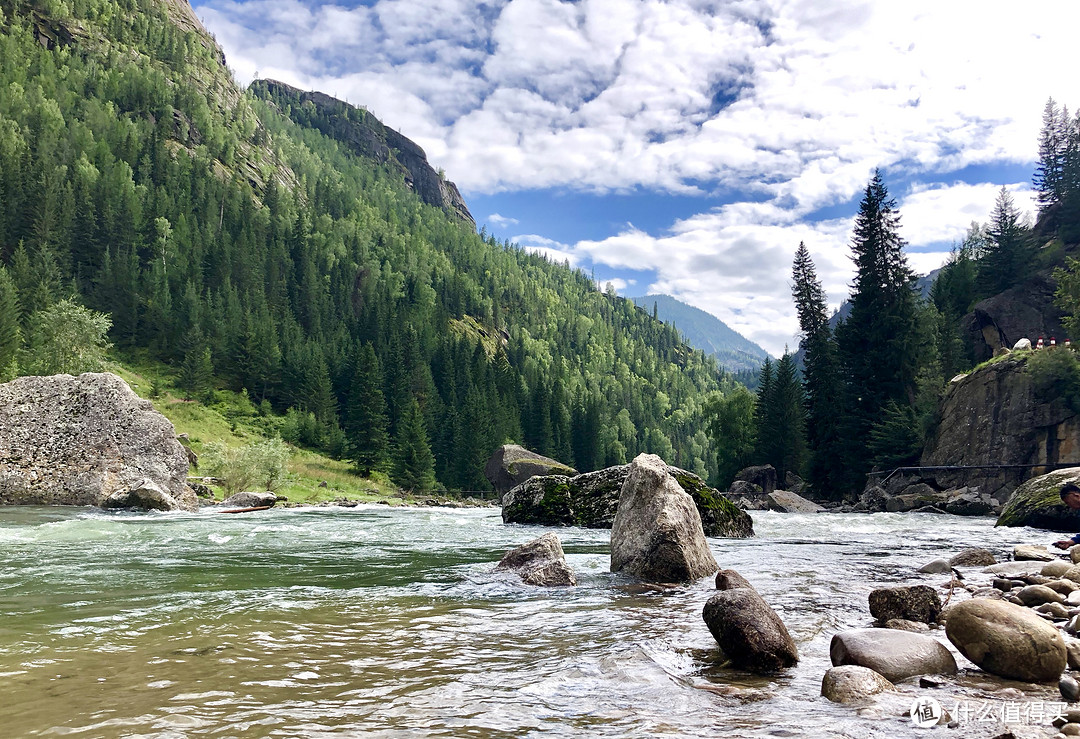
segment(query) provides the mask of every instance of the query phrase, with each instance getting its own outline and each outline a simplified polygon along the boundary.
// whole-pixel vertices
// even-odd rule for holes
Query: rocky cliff
[[[928,444],[921,459],[921,466],[1030,465],[1056,465],[1080,461],[1080,417],[1063,403],[1040,399],[1035,392],[1031,376],[1025,369],[1030,352],[1018,352],[950,382],[941,406],[941,420],[935,435]],[[1001,503],[1020,482],[1047,469],[1025,469],[943,472],[938,470],[931,474],[940,490],[974,485]],[[1051,351],[1068,351],[1060,348]]]
[[[255,80],[250,87],[252,93],[273,103],[286,115],[295,118],[292,109],[299,108],[301,114],[304,105],[313,106],[315,115],[305,116],[303,121],[344,145],[356,155],[369,159],[398,172],[405,182],[425,203],[440,208],[475,227],[475,222],[455,184],[431,167],[422,148],[414,142],[397,132],[385,126],[369,112],[320,92],[305,92],[273,79]]]
[[[1029,338],[1034,345],[1038,337],[1057,337],[1060,341],[1065,335],[1061,323],[1062,312],[1054,305],[1054,293],[1057,287],[1048,270],[1033,276],[1020,285],[978,303],[974,306],[973,311],[961,320],[961,329],[972,349],[972,354],[978,363],[993,357],[1001,348],[1011,348],[1020,338]]]

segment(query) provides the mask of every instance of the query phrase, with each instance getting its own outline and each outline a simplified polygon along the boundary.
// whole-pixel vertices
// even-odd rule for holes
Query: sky
[[[833,309],[847,296],[853,275],[850,246],[853,217],[869,179],[878,168],[899,207],[910,267],[923,274],[942,265],[973,221],[986,222],[1001,186],[1007,188],[1022,211],[1035,216],[1031,186],[1043,109],[1049,97],[1074,109],[1080,102],[1074,47],[1080,12],[1077,0],[906,0],[577,0],[355,0],[338,4],[308,0],[194,0],[196,12],[221,45],[239,83],[268,77],[361,105],[423,147],[431,163],[459,185],[478,227],[583,270],[627,297],[662,292],[709,312],[775,355],[797,347],[798,323],[791,295],[791,262],[799,242],[806,242]]]

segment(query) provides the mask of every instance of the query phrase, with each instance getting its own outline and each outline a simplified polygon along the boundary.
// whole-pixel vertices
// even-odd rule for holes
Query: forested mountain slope
[[[259,96],[238,89],[225,67],[222,53],[182,0],[0,0],[0,286],[18,301],[0,301],[0,334],[22,338],[22,348],[0,336],[0,368],[17,366],[32,338],[36,315],[67,296],[112,316],[111,340],[119,347],[142,347],[175,366],[195,397],[210,382],[246,390],[268,412],[289,412],[291,433],[305,444],[354,459],[361,470],[384,469],[406,488],[426,489],[437,481],[452,489],[486,489],[481,465],[496,445],[512,439],[587,471],[647,451],[706,476],[716,462],[700,419],[702,399],[723,381],[713,361],[684,345],[675,332],[626,300],[597,291],[589,278],[476,232],[464,214],[425,204],[395,156],[379,161],[356,150],[329,117],[343,113],[262,84]]]

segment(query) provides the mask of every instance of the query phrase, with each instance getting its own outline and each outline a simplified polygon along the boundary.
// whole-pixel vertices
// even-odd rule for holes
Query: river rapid
[[[903,582],[943,585],[948,577],[915,574],[916,567],[969,546],[984,546],[1006,560],[1013,543],[1047,543],[1054,535],[1029,529],[994,529],[992,519],[923,514],[753,514],[757,538],[746,540],[709,539],[718,562],[745,575],[784,619],[801,652],[799,666],[767,679],[726,668],[700,614],[713,589],[711,577],[684,588],[660,592],[608,572],[609,531],[571,528],[557,530],[580,585],[556,590],[531,587],[491,570],[504,552],[545,532],[544,528],[502,524],[498,509],[407,509],[373,505],[354,508],[281,509],[243,515],[114,513],[82,508],[0,508],[0,735],[106,737],[385,737],[926,736],[902,711],[924,688],[903,685],[903,703],[859,709],[830,703],[819,695],[831,637],[837,630],[870,625],[867,597],[872,587]],[[1056,689],[993,681],[972,668],[938,697],[978,700],[1056,700]],[[938,730],[935,735],[972,737],[975,726]]]

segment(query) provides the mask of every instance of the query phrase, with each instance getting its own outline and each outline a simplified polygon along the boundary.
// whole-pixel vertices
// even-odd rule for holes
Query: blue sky
[[[972,221],[985,222],[1000,186],[1007,186],[1023,211],[1033,212],[1030,187],[1043,105],[1050,96],[1072,108],[1080,105],[1080,77],[1075,76],[1074,41],[1080,10],[1076,0],[945,0],[833,0],[379,0],[336,4],[293,0],[195,0],[195,10],[220,43],[240,83],[265,76],[361,104],[425,148],[431,161],[459,185],[477,222],[493,233],[582,268],[627,295],[664,292],[712,313],[775,355],[796,344],[797,323],[790,295],[790,263],[799,241],[806,241],[834,308],[846,296],[852,276],[849,240],[856,205],[875,167],[899,203],[911,266],[922,273],[940,266]]]

